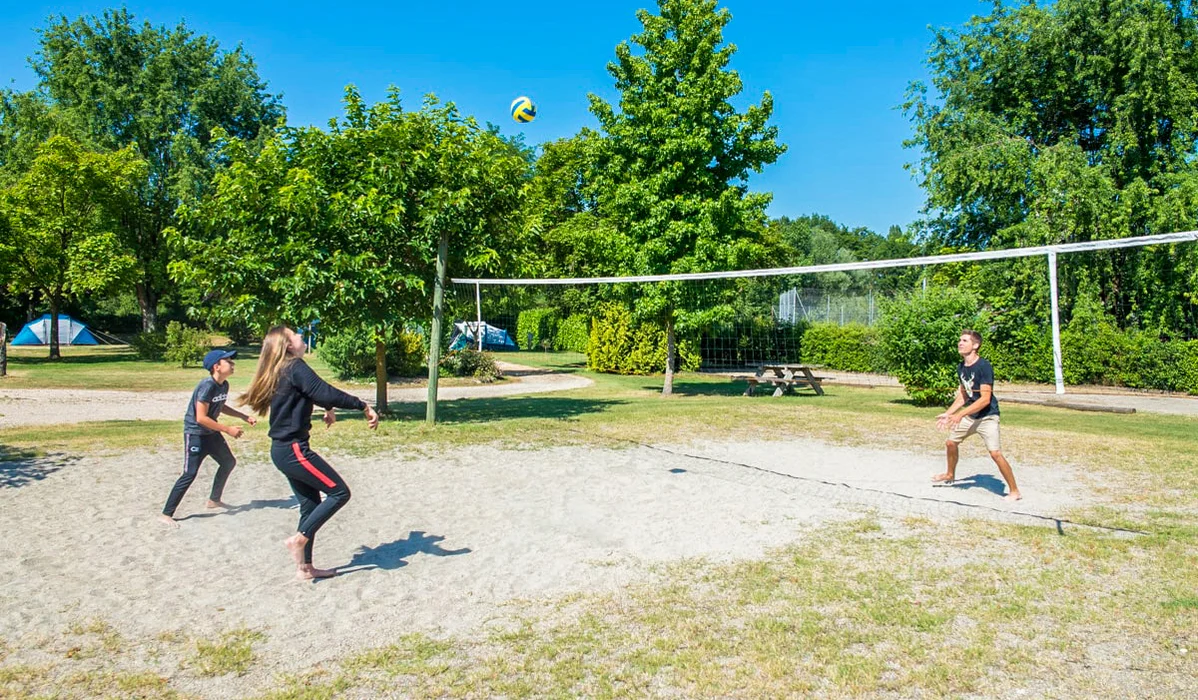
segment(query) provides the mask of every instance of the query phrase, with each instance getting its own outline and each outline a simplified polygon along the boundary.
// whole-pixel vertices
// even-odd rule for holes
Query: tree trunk
[[[143,332],[151,332],[157,329],[159,295],[148,282],[144,281],[135,285],[136,293],[143,321]]]
[[[61,355],[59,345],[59,329],[58,325],[60,298],[58,294],[49,294],[50,316],[49,359],[61,359]]]
[[[386,413],[388,410],[387,386],[388,376],[386,365],[386,346],[381,337],[376,339],[376,351],[375,355],[376,363],[376,404],[375,409],[380,413]]]
[[[662,394],[663,398],[673,395],[674,369],[674,360],[676,348],[676,342],[673,316],[667,318],[666,323],[667,349],[665,375]]]
[[[0,377],[6,376],[7,364],[7,327],[5,323],[0,322]]]

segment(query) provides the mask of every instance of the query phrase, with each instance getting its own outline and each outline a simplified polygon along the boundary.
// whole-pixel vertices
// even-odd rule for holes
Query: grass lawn
[[[619,595],[585,595],[529,603],[519,625],[462,638],[399,633],[391,645],[349,653],[337,663],[277,680],[265,698],[402,697],[912,697],[1003,696],[1016,687],[1030,697],[1194,697],[1198,683],[1198,420],[1185,416],[1078,413],[1054,408],[1004,404],[1005,449],[1014,463],[1063,461],[1086,468],[1106,505],[1069,515],[1099,524],[1132,526],[1150,534],[1135,536],[967,521],[952,525],[882,513],[827,527],[761,559],[721,565],[689,560],[669,565],[655,585],[633,585]],[[714,375],[680,374],[674,399],[660,398],[661,377],[618,377],[588,373],[580,355],[511,353],[500,359],[584,374],[596,382],[589,388],[551,394],[444,402],[437,426],[425,424],[423,403],[396,403],[394,417],[369,434],[351,413],[344,428],[313,436],[323,450],[353,454],[403,449],[435,455],[451,445],[489,443],[524,449],[573,444],[612,447],[625,440],[649,443],[786,438],[937,451],[942,438],[931,425],[938,409],[913,406],[899,390],[828,385],[826,397],[742,397],[743,385]],[[123,639],[102,621],[63,632],[77,648],[97,650],[88,666],[66,657],[38,666],[8,664],[0,641],[0,697],[38,695],[179,697],[171,678],[247,673],[261,667],[268,631],[232,629],[217,639]],[[14,454],[175,445],[179,423],[164,421],[0,430],[0,446]],[[140,363],[123,358],[107,364],[113,384],[134,382]],[[158,655],[188,659],[163,673],[147,674],[133,662]],[[260,429],[240,442],[239,455],[267,449]]]

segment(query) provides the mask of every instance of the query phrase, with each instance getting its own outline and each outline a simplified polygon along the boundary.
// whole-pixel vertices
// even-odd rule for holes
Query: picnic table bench
[[[768,384],[774,387],[773,396],[777,397],[787,393],[794,393],[795,388],[807,387],[813,389],[817,395],[825,395],[820,383],[829,378],[817,376],[813,373],[813,367],[801,364],[785,364],[764,364],[757,371],[755,376],[746,378],[748,385],[743,395],[753,396],[758,384]]]

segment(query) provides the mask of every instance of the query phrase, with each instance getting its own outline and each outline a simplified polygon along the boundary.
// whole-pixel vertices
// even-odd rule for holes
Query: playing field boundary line
[[[1064,518],[1020,511],[1005,510],[983,505],[912,495],[881,489],[857,486],[843,482],[838,482],[812,477],[790,474],[754,465],[721,458],[698,455],[648,444],[631,439],[597,434],[573,428],[566,428],[568,431],[594,438],[598,438],[632,445],[681,457],[742,468],[793,480],[875,494],[940,505],[948,505],[991,512],[1003,516],[1013,516],[1053,523],[1059,533],[1063,534],[1063,525],[1119,533],[1138,535],[1142,536],[1152,534],[1145,531],[1119,527],[1081,523]]]

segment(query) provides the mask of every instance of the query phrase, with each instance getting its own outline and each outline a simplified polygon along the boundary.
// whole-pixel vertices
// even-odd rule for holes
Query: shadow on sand
[[[373,547],[362,546],[354,554],[350,561],[341,567],[337,567],[338,575],[373,569],[394,570],[407,565],[406,559],[418,553],[441,557],[461,555],[473,552],[469,547],[451,550],[444,549],[438,544],[446,538],[440,535],[429,535],[422,531],[411,531],[407,537]]]
[[[80,460],[79,457],[60,455],[39,455],[37,452],[0,445],[0,488],[18,488],[43,479],[66,466]]]

